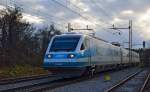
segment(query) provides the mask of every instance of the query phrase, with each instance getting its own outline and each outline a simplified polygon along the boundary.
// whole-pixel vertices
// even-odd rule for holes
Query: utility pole
[[[130,32],[129,30],[130,34],[130,60],[132,63],[132,51],[131,53],[132,49],[132,20],[129,20],[129,25],[130,29],[129,27]]]
[[[129,26],[127,27],[115,27],[114,24],[112,28],[109,28],[115,30],[124,29],[128,29],[129,31],[129,42],[128,46],[129,50],[129,62],[132,62],[132,51],[131,53],[132,47],[132,20],[129,20]]]
[[[71,25],[72,24],[68,23],[68,32],[71,32]]]

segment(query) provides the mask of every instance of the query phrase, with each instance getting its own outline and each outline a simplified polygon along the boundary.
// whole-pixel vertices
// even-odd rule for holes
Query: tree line
[[[0,66],[12,66],[20,64],[22,65],[25,64],[29,64],[35,66],[40,66],[42,62],[45,51],[47,47],[48,43],[52,36],[56,35],[57,34],[61,34],[61,31],[56,29],[54,25],[50,25],[49,27],[41,28],[43,29],[38,29],[28,22],[22,20],[23,17],[22,12],[22,8],[18,7],[14,7],[16,8],[9,8],[1,10],[0,11]]]

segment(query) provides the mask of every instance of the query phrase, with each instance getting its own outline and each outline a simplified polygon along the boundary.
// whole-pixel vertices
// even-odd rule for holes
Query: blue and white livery
[[[136,52],[132,52],[132,62],[129,62],[129,54],[128,50],[125,49],[117,46],[115,46],[101,39],[87,35],[76,33],[69,33],[67,34],[57,35],[52,38],[48,46],[47,50],[45,54],[44,61],[44,68],[47,69],[53,73],[70,74],[87,74],[95,72],[102,71],[108,69],[123,67],[126,67],[131,65],[135,65],[139,63],[139,56]]]

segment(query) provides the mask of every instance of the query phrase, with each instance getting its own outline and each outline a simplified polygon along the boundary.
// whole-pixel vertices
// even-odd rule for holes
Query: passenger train
[[[93,74],[93,73],[106,70],[111,69],[126,67],[133,65],[137,65],[140,61],[139,62],[139,57],[138,53],[132,51],[132,62],[129,62],[129,52],[128,50],[121,47],[115,46],[99,38],[88,35],[86,35],[79,33],[64,33],[66,34],[57,35],[52,38],[48,46],[47,50],[45,54],[44,61],[44,65],[43,63],[44,68],[49,70],[51,73],[56,74],[64,74],[75,75]]]

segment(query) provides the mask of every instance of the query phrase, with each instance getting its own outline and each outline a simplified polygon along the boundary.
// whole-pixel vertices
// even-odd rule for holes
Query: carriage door
[[[123,64],[123,53],[121,47],[120,49],[120,54],[121,64]]]
[[[92,66],[92,61],[91,63],[92,57],[91,59],[92,52],[92,48],[91,50],[92,46],[92,40],[90,39],[88,39],[88,45],[89,43],[88,47],[89,51],[88,54],[89,52],[88,57],[89,66]]]

